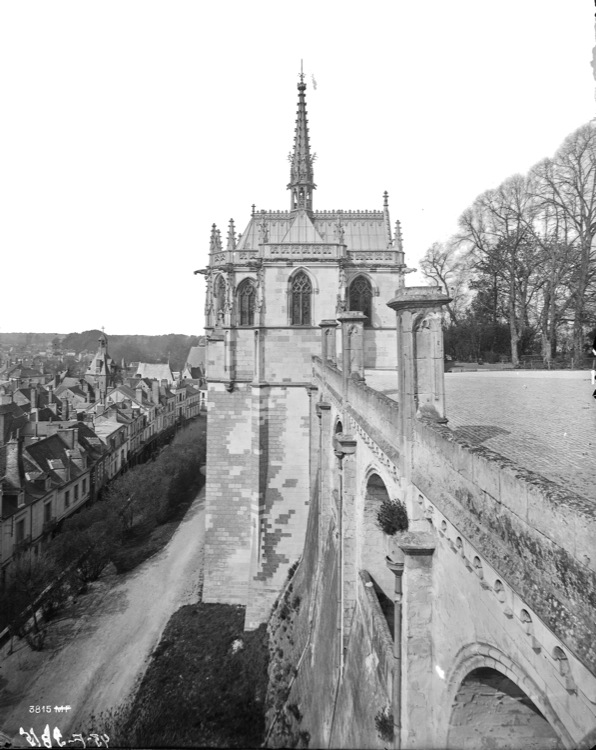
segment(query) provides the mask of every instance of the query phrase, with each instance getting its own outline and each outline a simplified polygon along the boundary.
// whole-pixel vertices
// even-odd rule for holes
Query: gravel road
[[[59,727],[64,740],[73,733],[93,729],[101,733],[102,727],[90,727],[88,717],[116,708],[129,697],[144,675],[150,656],[171,616],[180,606],[198,602],[204,535],[204,489],[196,498],[168,545],[158,554],[124,577],[117,577],[113,585],[101,585],[83,615],[70,625],[70,631],[57,648],[35,654],[21,643],[14,654],[8,656],[3,652],[0,673],[0,730],[11,737],[19,738],[19,729],[32,727],[39,737],[46,724]],[[30,714],[29,706],[52,706],[70,705],[72,710],[66,713]]]

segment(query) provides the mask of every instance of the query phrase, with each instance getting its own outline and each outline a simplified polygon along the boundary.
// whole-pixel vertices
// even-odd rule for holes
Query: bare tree
[[[541,293],[536,299],[536,311],[541,339],[541,352],[545,362],[549,366],[555,354],[558,332],[572,303],[572,283],[577,254],[577,249],[574,245],[568,214],[557,205],[551,186],[542,178],[549,167],[542,161],[531,169],[528,180],[528,188],[536,209],[530,229],[535,243],[539,251],[539,264],[542,275]]]
[[[447,311],[452,324],[458,323],[466,303],[467,291],[467,283],[469,271],[465,258],[458,248],[456,238],[444,243],[435,242],[428,248],[419,265],[422,272],[427,278],[443,288],[446,293],[453,299],[447,306]]]
[[[533,170],[542,202],[550,207],[565,224],[570,248],[575,250],[574,257],[570,303],[573,308],[573,345],[575,358],[579,358],[583,355],[584,339],[584,327],[589,321],[588,291],[594,280],[595,269],[594,262],[595,258],[594,239],[596,232],[596,128],[589,122],[567,137],[553,158],[544,160]]]
[[[476,198],[472,206],[460,216],[461,239],[469,248],[471,267],[480,274],[494,279],[495,296],[499,295],[504,304],[505,314],[509,324],[511,344],[511,360],[514,365],[519,364],[519,345],[523,331],[529,327],[531,305],[540,283],[536,270],[535,247],[530,229],[534,208],[523,176],[516,175],[503,182],[497,189],[487,191]]]

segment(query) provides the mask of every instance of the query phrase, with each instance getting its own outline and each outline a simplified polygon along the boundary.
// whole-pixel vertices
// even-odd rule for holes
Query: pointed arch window
[[[364,322],[365,327],[369,327],[372,323],[372,287],[370,282],[365,276],[359,275],[352,280],[349,289],[349,311],[361,311],[367,318]]]
[[[256,296],[256,292],[254,282],[250,279],[245,279],[240,284],[238,288],[238,320],[240,326],[254,326],[254,319]]]
[[[290,298],[291,325],[311,325],[311,307],[312,285],[306,273],[299,271],[293,278],[291,282]]]

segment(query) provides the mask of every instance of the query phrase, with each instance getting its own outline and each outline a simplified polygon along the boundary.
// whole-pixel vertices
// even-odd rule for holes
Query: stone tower
[[[208,430],[206,504],[206,548],[204,601],[247,604],[246,629],[257,627],[266,618],[292,564],[302,553],[311,490],[309,430],[312,356],[321,352],[321,336],[326,336],[326,357],[339,357],[335,318],[346,311],[364,312],[364,368],[395,367],[395,315],[385,304],[403,285],[405,267],[398,221],[393,235],[386,192],[381,211],[316,211],[313,206],[314,176],[307,117],[304,77],[301,73],[290,177],[290,211],[253,211],[245,231],[239,236],[231,219],[225,241],[215,224],[211,231],[209,266],[198,272],[207,276],[206,311],[208,402]]]
[[[98,339],[98,348],[85,373],[85,380],[91,384],[95,390],[95,396],[96,400],[104,403],[108,389],[114,386],[117,367],[114,361],[110,356],[108,352],[108,344],[106,334],[102,331]]]

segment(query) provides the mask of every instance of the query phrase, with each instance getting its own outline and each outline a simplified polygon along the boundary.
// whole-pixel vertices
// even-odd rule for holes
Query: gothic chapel
[[[290,210],[269,211],[253,209],[246,231],[237,236],[231,219],[225,241],[214,224],[211,232],[209,267],[199,272],[207,276],[206,309],[208,404],[208,433],[206,503],[206,545],[204,601],[246,604],[246,629],[255,628],[266,619],[291,566],[302,553],[311,491],[311,453],[308,419],[315,405],[311,403],[312,357],[321,353],[321,337],[325,336],[327,357],[332,361],[341,356],[337,318],[361,321],[355,328],[363,338],[364,359],[356,370],[395,368],[395,312],[385,304],[404,284],[405,264],[398,221],[392,233],[386,192],[381,211],[315,210],[313,159],[310,148],[304,80],[302,73],[298,85],[298,104],[289,184]]]

